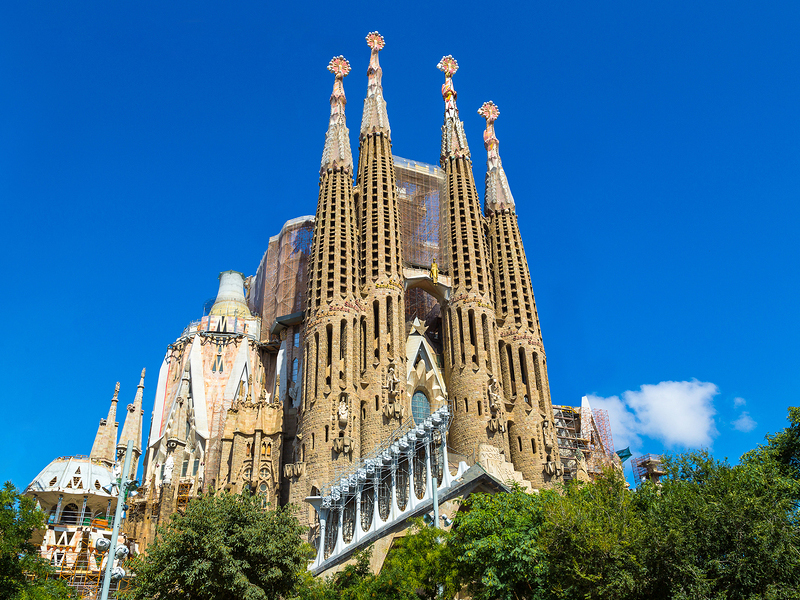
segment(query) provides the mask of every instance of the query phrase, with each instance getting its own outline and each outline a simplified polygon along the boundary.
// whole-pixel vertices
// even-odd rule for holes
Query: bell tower
[[[333,475],[334,469],[360,457],[360,432],[359,373],[357,357],[359,323],[364,312],[358,292],[358,253],[355,208],[353,198],[353,165],[345,114],[346,99],[342,81],[350,71],[350,63],[340,55],[330,61],[328,69],[335,77],[330,103],[331,109],[320,171],[319,190],[315,228],[308,269],[309,280],[305,340],[305,383],[298,418],[298,429],[293,446],[284,452],[284,474],[290,485],[290,501],[302,506],[305,497],[316,494]],[[307,525],[307,514],[300,513],[300,522]]]
[[[379,53],[386,43],[378,32],[370,32],[366,39],[371,52],[368,70],[368,86],[361,126],[355,200],[360,229],[360,293],[366,308],[360,326],[359,366],[362,391],[361,417],[361,448],[367,452],[376,446],[410,414],[410,402],[405,391],[385,382],[399,378],[405,381],[405,329],[401,234],[390,127],[382,87],[382,70],[379,63]]]
[[[446,174],[446,232],[442,234],[452,267],[452,287],[450,301],[445,311],[443,324],[447,346],[445,357],[448,381],[448,395],[455,409],[449,437],[455,450],[470,456],[481,443],[488,443],[502,450],[507,450],[504,408],[496,375],[499,371],[497,351],[495,312],[493,301],[490,258],[472,168],[470,153],[456,103],[457,96],[452,79],[459,66],[453,56],[445,56],[437,66],[445,75],[442,93],[445,104],[440,163]]]
[[[555,427],[546,368],[546,361],[537,311],[533,294],[529,269],[519,230],[514,201],[499,154],[499,142],[496,136],[494,124],[499,115],[499,108],[492,102],[485,102],[477,112],[486,119],[484,143],[487,153],[487,166],[485,196],[485,211],[488,222],[489,238],[494,277],[493,285],[497,324],[499,329],[499,355],[505,402],[511,409],[508,419],[508,433],[511,459],[517,469],[536,486],[560,479],[561,469],[555,434]]]

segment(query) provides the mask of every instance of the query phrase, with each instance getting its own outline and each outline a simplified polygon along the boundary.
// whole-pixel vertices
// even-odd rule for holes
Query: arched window
[[[414,422],[418,425],[422,423],[426,418],[430,416],[431,412],[430,402],[426,394],[423,391],[419,390],[412,395],[412,414]]]

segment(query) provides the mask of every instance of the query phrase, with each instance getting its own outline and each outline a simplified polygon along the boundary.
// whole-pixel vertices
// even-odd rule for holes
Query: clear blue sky
[[[517,205],[547,350],[552,397],[556,403],[577,404],[589,393],[615,414],[621,439],[648,453],[709,443],[716,456],[735,458],[784,425],[787,405],[796,404],[800,379],[797,230],[800,225],[800,7],[797,2],[537,2],[505,3],[396,3],[6,2],[0,8],[0,196],[4,208],[0,246],[6,264],[0,301],[4,321],[0,477],[23,487],[56,455],[87,453],[117,380],[121,381],[121,407],[132,401],[140,369],[147,366],[145,405],[149,417],[164,350],[216,292],[218,272],[231,268],[253,274],[269,240],[287,219],[314,212],[332,76],[324,69],[332,56],[344,54],[354,67],[345,84],[355,153],[369,53],[363,37],[378,29],[388,42],[380,57],[396,155],[437,163],[443,107],[437,61],[452,53],[462,66],[454,79],[481,195],[486,162],[478,106],[491,99],[502,109],[496,126],[501,153]]]

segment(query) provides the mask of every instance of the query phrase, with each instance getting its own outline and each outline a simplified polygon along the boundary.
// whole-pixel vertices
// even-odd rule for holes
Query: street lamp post
[[[130,467],[132,452],[133,440],[129,440],[127,446],[124,464],[120,480],[118,484],[118,494],[110,546],[108,551],[101,595],[101,600],[108,600],[112,572],[123,509],[127,494],[127,489],[130,482],[127,480]]]

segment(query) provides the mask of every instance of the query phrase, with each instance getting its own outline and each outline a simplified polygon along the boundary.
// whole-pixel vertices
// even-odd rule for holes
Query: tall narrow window
[[[373,317],[374,329],[373,333],[374,337],[374,355],[376,359],[380,359],[380,333],[379,310],[379,303],[376,299],[373,304]]]
[[[331,375],[332,353],[332,325],[328,324],[326,327],[327,340],[326,357],[326,385],[329,386],[331,385]]]
[[[296,382],[298,380],[299,370],[299,362],[298,358],[294,358],[292,362],[292,379],[291,377],[292,382]]]
[[[386,343],[387,349],[388,354],[391,356],[393,352],[393,304],[392,297],[388,295],[387,300],[387,339]]]

